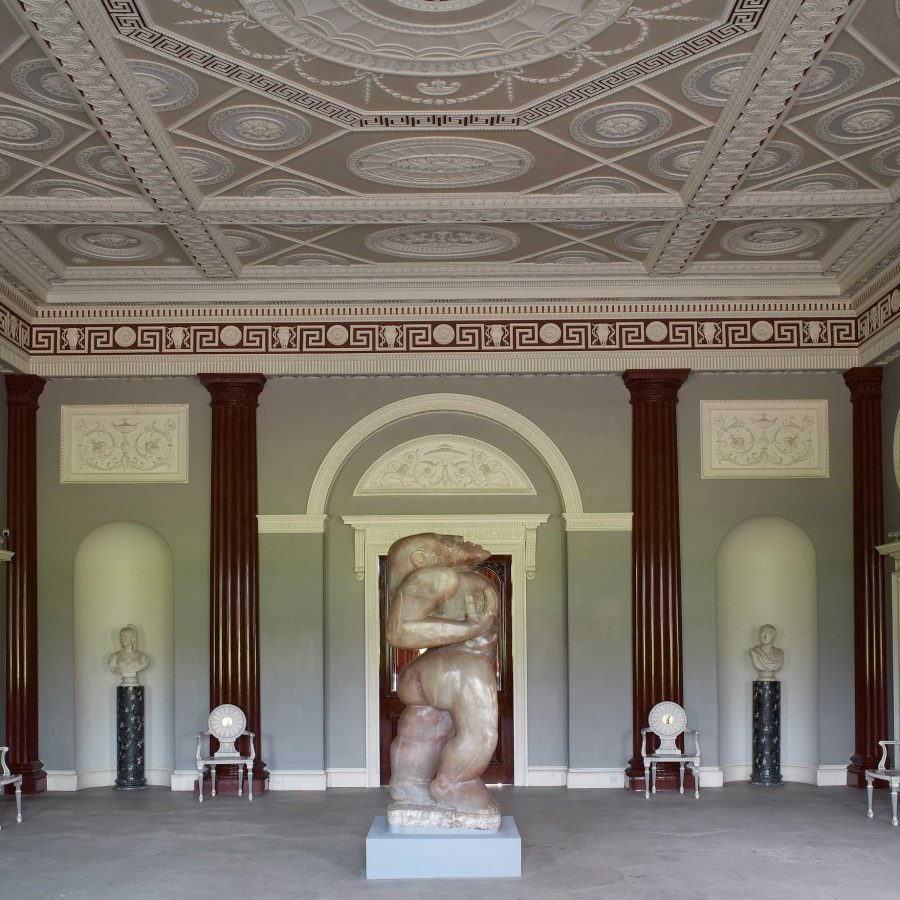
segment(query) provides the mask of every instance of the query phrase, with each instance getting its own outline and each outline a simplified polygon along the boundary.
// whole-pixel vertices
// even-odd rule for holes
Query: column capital
[[[211,405],[240,406],[249,406],[256,407],[258,403],[258,398],[266,382],[265,375],[254,373],[199,373],[198,377],[211,395]]]
[[[845,382],[850,391],[851,402],[860,399],[881,399],[882,393],[883,368],[876,366],[868,367],[853,367],[842,374]]]
[[[690,374],[690,369],[632,369],[623,372],[622,377],[626,387],[631,395],[631,403],[677,401],[677,395],[680,388]]]
[[[45,380],[35,375],[28,375],[8,373],[4,376],[8,406],[22,406],[37,409],[39,398],[45,386]]]

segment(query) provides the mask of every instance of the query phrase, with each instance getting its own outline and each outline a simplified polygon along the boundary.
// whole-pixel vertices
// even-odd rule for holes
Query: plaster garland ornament
[[[260,151],[286,150],[301,145],[309,139],[311,132],[309,124],[302,116],[289,110],[270,106],[234,106],[217,111],[208,119],[208,129],[212,135],[236,147]]]
[[[828,113],[818,120],[815,133],[822,139],[832,143],[852,144],[880,140],[900,134],[900,98],[884,98],[880,97],[860,100]]]
[[[532,169],[534,162],[532,155],[520,147],[498,141],[451,137],[413,138],[371,144],[352,153],[346,161],[347,170],[358,177],[384,184],[437,189],[446,188],[468,187],[510,180],[524,175]]]
[[[506,494],[535,495],[537,491],[524,471],[513,459],[493,445],[460,435],[430,435],[408,441],[386,452],[366,470],[354,489],[354,496],[387,495],[500,495]]]
[[[0,147],[15,150],[37,151],[53,148],[60,145],[65,138],[65,132],[59,124],[48,116],[25,108],[4,105],[0,105]]]
[[[818,223],[797,221],[753,223],[729,231],[720,241],[722,248],[731,253],[749,255],[765,255],[797,252],[820,242],[826,235],[825,229]]]
[[[118,637],[121,649],[110,654],[107,660],[108,669],[113,673],[120,675],[119,684],[123,686],[133,686],[141,684],[137,674],[151,666],[151,658],[145,653],[138,649],[138,636],[136,627],[129,624],[120,629]]]
[[[71,199],[76,200],[101,197],[109,197],[113,194],[106,189],[88,182],[83,182],[72,178],[67,180],[59,179],[43,179],[29,183],[25,188],[25,195],[31,197],[45,197],[59,199]]]
[[[570,126],[570,132],[573,138],[583,144],[607,148],[628,147],[651,142],[661,137],[668,132],[672,124],[672,116],[662,107],[646,103],[620,103],[605,105],[583,112],[574,118]]]
[[[157,256],[163,252],[164,246],[161,240],[155,236],[142,230],[99,226],[78,226],[64,230],[58,236],[59,243],[72,251],[96,258],[107,260],[132,260],[145,259]]]
[[[519,237],[513,233],[504,229],[470,225],[453,225],[445,228],[437,227],[405,227],[381,230],[368,235],[364,242],[368,249],[380,253],[411,258],[440,259],[464,258],[494,254],[511,250],[519,244]]]

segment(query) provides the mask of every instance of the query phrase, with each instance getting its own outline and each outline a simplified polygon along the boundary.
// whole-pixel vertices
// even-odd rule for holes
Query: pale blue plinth
[[[464,829],[406,829],[402,833],[389,830],[385,816],[376,816],[366,838],[366,878],[371,879],[409,879],[521,877],[521,839],[512,816],[502,816],[500,829],[496,833]]]

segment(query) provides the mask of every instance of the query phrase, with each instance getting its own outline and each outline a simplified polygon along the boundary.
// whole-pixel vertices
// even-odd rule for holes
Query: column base
[[[47,791],[47,775],[43,768],[43,764],[39,759],[31,763],[13,764],[9,765],[12,774],[23,774],[22,795],[35,795]],[[15,790],[14,785],[5,785],[3,793],[14,794]]]
[[[679,765],[675,763],[662,763],[657,763],[657,776],[656,785],[657,793],[664,792],[678,792],[680,787],[679,780]],[[634,792],[646,793],[645,771],[643,767],[643,758],[631,759],[625,773],[625,788]],[[694,791],[694,773],[692,767],[686,767],[685,771],[684,786],[685,793]]]

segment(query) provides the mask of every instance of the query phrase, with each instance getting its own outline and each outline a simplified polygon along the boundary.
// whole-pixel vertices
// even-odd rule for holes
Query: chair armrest
[[[250,740],[249,758],[255,761],[255,751],[254,740],[256,735],[255,732],[249,731],[244,731],[243,734],[249,736]]]
[[[9,748],[5,746],[0,747],[0,768],[2,768],[2,776],[10,776],[11,773],[7,763],[6,758]]]
[[[642,758],[647,758],[646,745],[646,734],[652,730],[648,727],[646,727],[641,729],[641,750],[640,750]]]
[[[887,758],[889,746],[895,746],[900,747],[900,740],[883,740],[878,742],[882,749],[882,755],[878,765],[878,770],[884,770]]]
[[[197,737],[197,745],[196,758],[198,761],[203,758],[202,749],[202,738],[211,734],[209,730],[198,732]]]

